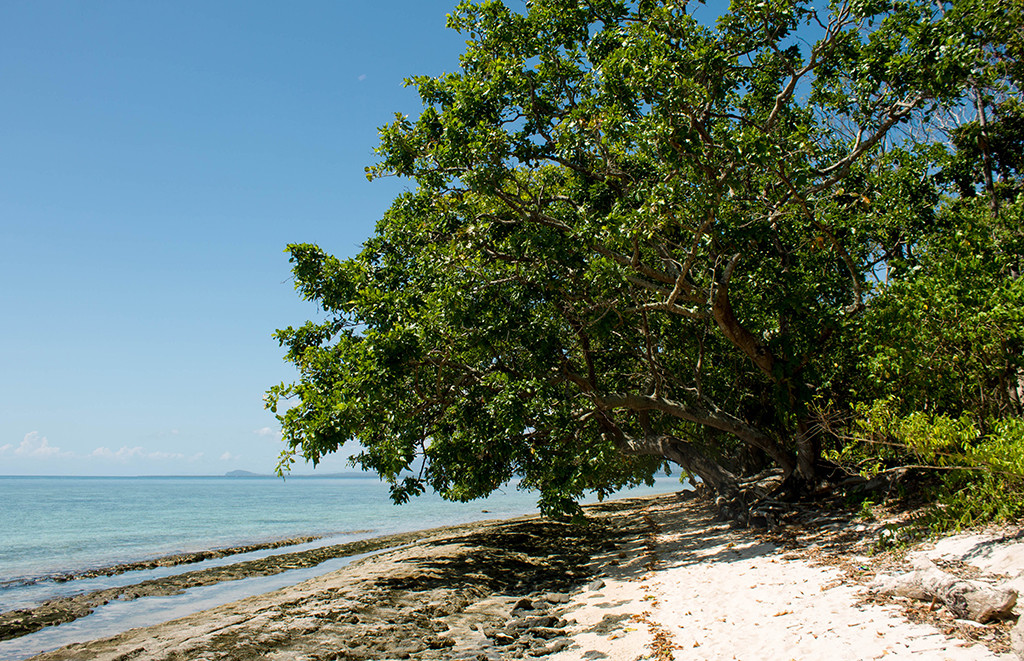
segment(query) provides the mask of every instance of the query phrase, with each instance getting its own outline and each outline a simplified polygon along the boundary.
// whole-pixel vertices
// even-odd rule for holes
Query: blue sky
[[[399,112],[415,115],[420,107],[414,91],[402,87],[403,77],[455,70],[464,39],[443,25],[455,1],[411,0],[385,4],[307,0],[302,3],[89,1],[7,2],[0,5],[0,323],[0,474],[220,474],[233,468],[270,473],[281,448],[275,418],[262,407],[266,388],[294,377],[272,335],[274,330],[316,316],[314,307],[295,296],[284,248],[289,242],[314,242],[340,256],[353,255],[404,182],[367,182],[362,169],[373,162],[377,128]],[[324,471],[346,468],[341,459],[325,462]]]

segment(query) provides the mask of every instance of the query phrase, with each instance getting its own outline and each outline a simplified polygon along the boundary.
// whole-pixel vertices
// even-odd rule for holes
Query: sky
[[[0,3],[0,436],[0,475],[215,475],[234,470],[272,473],[283,446],[275,417],[262,406],[268,387],[296,377],[272,335],[274,330],[317,317],[316,307],[296,295],[284,247],[293,242],[312,242],[341,257],[355,254],[391,201],[409,183],[393,180],[367,182],[363,168],[373,163],[378,129],[400,112],[415,116],[421,108],[414,89],[402,87],[404,77],[456,70],[465,39],[444,26],[455,0],[401,0],[389,3],[313,0],[296,3],[218,0],[161,2],[58,0]],[[343,457],[325,460],[318,472],[345,470]]]

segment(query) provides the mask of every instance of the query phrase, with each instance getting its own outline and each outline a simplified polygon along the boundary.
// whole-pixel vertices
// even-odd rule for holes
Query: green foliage
[[[829,401],[842,411],[890,395],[892,378],[917,383],[905,405],[929,413],[952,411],[960,364],[988,388],[992,356],[1005,357],[1001,379],[1013,379],[1020,289],[991,268],[991,256],[1019,255],[1010,212],[999,216],[1005,242],[988,241],[985,209],[945,202],[934,173],[946,164],[950,180],[977,172],[965,151],[962,164],[932,139],[896,137],[902,128],[933,136],[932,116],[964,105],[968,86],[997,84],[983,27],[1002,24],[986,2],[952,2],[943,13],[926,1],[836,3],[817,9],[806,2],[734,2],[713,28],[696,22],[684,3],[536,0],[520,11],[493,0],[459,4],[448,23],[468,38],[457,72],[411,79],[425,107],[415,120],[402,115],[380,130],[379,161],[366,175],[408,177],[412,189],[396,199],[358,255],[341,261],[308,244],[289,246],[298,292],[321,307],[327,320],[282,330],[276,335],[301,378],[270,390],[268,404],[280,417],[287,446],[282,468],[296,455],[314,462],[354,438],[362,445],[355,462],[388,480],[399,503],[429,488],[455,501],[479,498],[518,476],[520,487],[539,490],[544,512],[573,514],[577,498],[591,490],[601,495],[648,480],[668,459],[725,493],[740,473],[774,465],[814,483],[820,445],[809,431],[816,401]],[[980,331],[939,343],[949,361],[929,372],[919,368],[948,323],[969,314]],[[944,384],[936,399],[925,387],[938,369]],[[883,270],[892,276],[875,292],[871,279]],[[964,262],[964,240],[979,257]]]
[[[859,464],[865,474],[872,475],[892,466],[902,467],[911,464],[940,467],[969,466],[970,449],[980,436],[971,418],[964,417],[956,419],[943,415],[931,415],[918,411],[902,416],[898,414],[894,399],[874,401],[870,406],[862,404],[857,406],[850,441],[831,457],[843,465]]]
[[[939,231],[915,249],[915,254],[896,267],[904,273],[880,289],[865,317],[862,350],[865,357],[866,395],[899,397],[905,411],[918,410],[959,416],[968,412],[978,419],[1022,414],[1021,377],[1024,373],[1024,279],[1017,277],[1024,252],[1024,195],[1002,209],[999,222],[992,220],[983,202],[963,203],[944,212]]]
[[[964,528],[994,521],[1019,520],[1024,514],[1024,419],[1017,417],[998,421],[991,432],[965,451],[964,461],[978,466],[980,470],[954,472],[945,477],[936,497],[938,505],[930,514],[927,521],[932,530],[939,531]]]
[[[1024,378],[1024,280],[1018,276],[1024,249],[1024,196],[1006,202],[995,217],[986,199],[960,199],[940,209],[933,227],[893,265],[890,280],[879,288],[862,320],[858,388],[865,401],[852,405],[852,420],[844,431],[845,439],[830,449],[830,459],[872,475],[891,468],[918,466],[939,477],[927,487],[928,497],[938,503],[924,522],[936,531],[1019,517],[1024,511],[1024,423],[1021,419]]]
[[[876,517],[875,517],[873,509],[875,504],[871,499],[866,499],[861,502],[859,514],[858,515],[860,519],[867,521],[874,521]]]
[[[978,182],[985,182],[986,160],[995,175],[996,195],[1005,200],[1011,200],[1018,195],[1024,193],[1024,182],[1021,178],[1024,173],[1024,109],[1018,99],[1012,97],[995,108],[985,127],[976,121],[965,124],[957,128],[952,135],[952,142],[956,149],[943,168],[942,177],[956,184],[961,197],[969,198],[977,195]]]
[[[865,476],[873,476],[889,468],[914,468],[941,472],[940,479],[928,486],[927,497],[936,504],[927,514],[923,522],[934,532],[967,527],[987,522],[1016,519],[1024,513],[1024,417],[1011,417],[990,421],[990,431],[983,433],[975,421],[966,416],[954,418],[944,415],[931,415],[918,411],[902,416],[896,412],[896,402],[888,398],[860,408],[852,426],[853,433],[841,450],[833,453],[832,458],[845,465],[858,467]],[[870,506],[862,503],[861,517],[869,510]]]

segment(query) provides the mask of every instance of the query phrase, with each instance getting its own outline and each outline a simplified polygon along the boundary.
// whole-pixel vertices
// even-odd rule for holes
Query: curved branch
[[[730,302],[728,290],[731,277],[740,256],[738,252],[729,262],[725,268],[712,306],[712,314],[719,327],[729,340],[746,355],[774,382],[779,381],[774,373],[775,358],[765,345],[756,338],[736,317]]]
[[[620,452],[630,455],[663,457],[679,465],[688,472],[697,476],[721,496],[735,491],[738,480],[734,474],[707,457],[690,444],[673,436],[656,434],[649,434],[639,437],[626,434],[620,431],[614,434],[613,441]]]
[[[594,395],[593,399],[598,406],[607,409],[626,409],[639,412],[654,410],[682,419],[725,432],[766,453],[788,474],[796,467],[792,455],[771,438],[742,420],[716,407],[696,407],[662,397],[637,395],[620,393],[608,393],[601,395]]]
[[[924,94],[920,94],[907,101],[894,103],[888,110],[888,116],[867,139],[861,140],[859,134],[857,144],[851,152],[841,159],[826,167],[819,169],[818,175],[828,177],[821,182],[808,188],[804,198],[830,188],[836,183],[848,175],[852,165],[856,161],[884,137],[892,127],[910,115],[913,110],[926,98]]]

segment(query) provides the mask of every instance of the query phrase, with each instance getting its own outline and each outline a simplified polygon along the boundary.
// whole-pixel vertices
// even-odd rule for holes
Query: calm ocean
[[[451,504],[430,493],[397,507],[388,500],[387,486],[374,477],[355,476],[334,478],[218,477],[151,477],[129,478],[64,477],[0,477],[0,611],[27,606],[58,594],[81,591],[83,581],[59,584],[46,580],[48,575],[152,558],[175,553],[270,541],[306,535],[328,535],[329,543],[492,518],[502,518],[535,512],[536,494],[516,490],[513,485],[485,500]],[[675,491],[681,487],[677,477],[661,477],[655,487],[625,492],[623,496]],[[193,565],[158,571],[173,573],[197,568]]]

